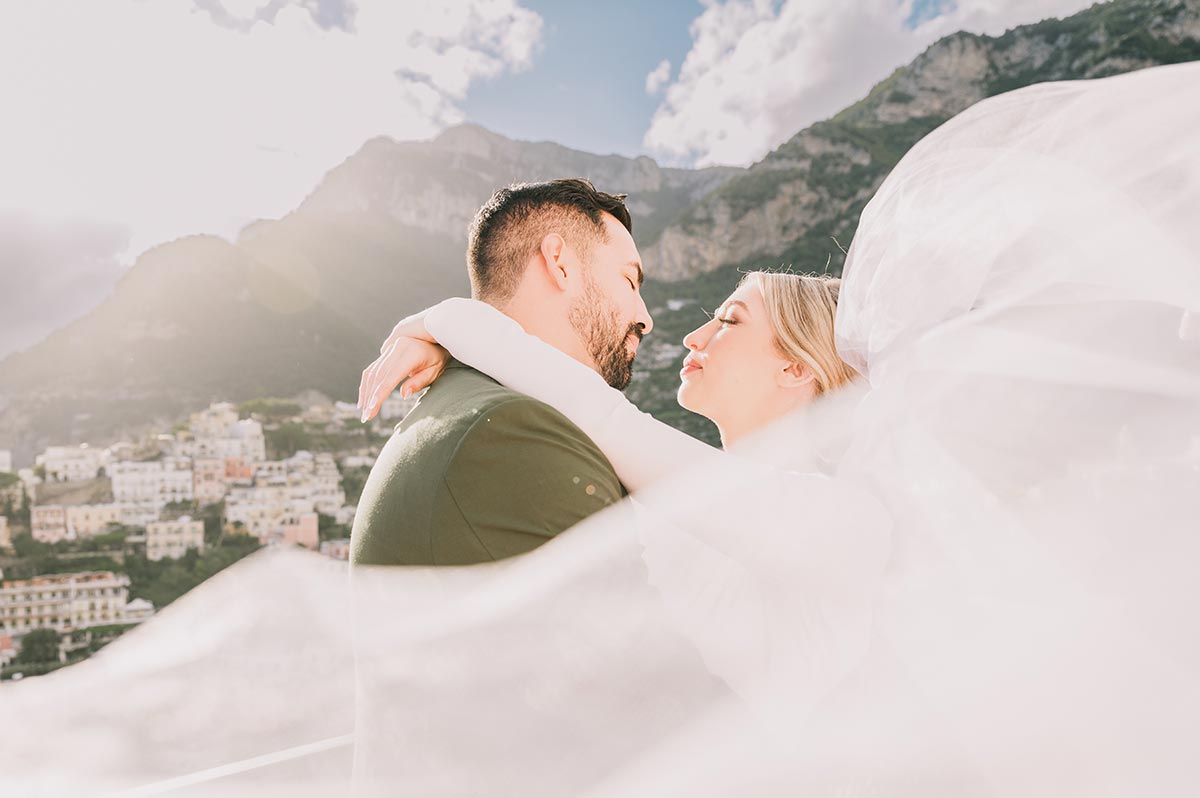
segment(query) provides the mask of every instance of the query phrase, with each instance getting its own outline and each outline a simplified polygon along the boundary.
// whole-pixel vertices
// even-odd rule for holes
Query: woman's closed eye
[[[702,311],[710,320],[719,322],[722,326],[730,326],[740,323],[727,311],[723,311],[720,309],[714,312],[707,311],[702,309]]]

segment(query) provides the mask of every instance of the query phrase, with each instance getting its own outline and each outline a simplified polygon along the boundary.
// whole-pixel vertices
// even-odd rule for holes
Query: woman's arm
[[[723,456],[721,452],[639,411],[621,392],[607,385],[597,372],[526,332],[516,321],[486,303],[454,297],[429,309],[423,316],[425,331],[457,359],[493,377],[504,385],[553,406],[571,420],[601,448],[628,491],[638,491],[672,473]]]
[[[359,398],[368,415],[401,380],[412,375],[405,387],[407,396],[429,384],[444,365],[433,342],[440,343],[458,359],[486,373],[507,386],[557,408],[591,438],[607,456],[626,489],[638,492],[673,474],[690,471],[689,480],[664,483],[643,506],[653,516],[738,561],[757,574],[784,572],[813,586],[845,581],[847,573],[876,574],[889,550],[890,519],[871,496],[847,483],[815,474],[797,474],[715,449],[641,412],[593,370],[524,331],[516,321],[486,303],[455,298],[397,323],[378,360],[365,372]]]
[[[446,363],[446,349],[463,362],[491,376],[503,384],[554,407],[570,419],[602,449],[628,491],[640,490],[673,472],[726,457],[721,452],[637,410],[622,393],[608,386],[596,372],[523,330],[517,322],[486,303],[455,297],[399,322],[381,348],[381,356],[364,370],[358,395],[364,423],[375,415],[382,401],[403,379],[402,395],[409,396],[433,382]]]

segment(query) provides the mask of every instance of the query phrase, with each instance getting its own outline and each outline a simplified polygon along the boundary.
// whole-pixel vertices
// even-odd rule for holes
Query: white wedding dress
[[[715,452],[647,420],[601,385],[570,394],[560,408],[574,413],[576,397],[599,397],[595,419],[573,419],[598,441],[635,495],[526,556],[484,567],[355,571],[302,552],[268,551],[226,571],[86,663],[0,689],[0,790],[5,794],[330,795],[471,795],[724,796],[728,795],[1059,796],[1191,795],[1200,779],[1200,633],[1192,617],[1200,592],[1200,226],[1200,64],[1181,64],[1096,81],[1039,85],[981,102],[932,133],[903,158],[865,210],[847,260],[837,322],[840,351],[870,382],[865,392],[839,394],[775,425],[734,455]]]

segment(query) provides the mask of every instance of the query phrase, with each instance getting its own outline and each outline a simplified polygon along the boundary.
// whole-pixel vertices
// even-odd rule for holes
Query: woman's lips
[[[689,358],[690,359],[685,359],[683,366],[680,371],[680,376],[684,377],[703,369],[697,362]]]

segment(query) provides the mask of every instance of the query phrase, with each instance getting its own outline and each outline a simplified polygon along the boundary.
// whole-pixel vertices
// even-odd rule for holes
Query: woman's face
[[[793,364],[778,351],[761,291],[755,282],[751,281],[739,287],[717,310],[712,319],[686,336],[683,343],[690,351],[681,370],[681,383],[677,399],[682,407],[707,417],[717,424],[726,443],[733,432],[738,436],[765,424],[791,409],[797,397],[792,389],[795,380]]]

